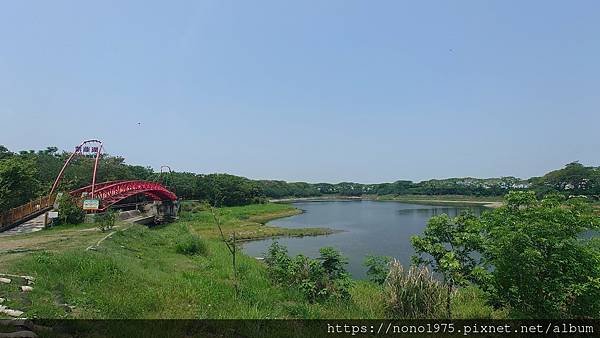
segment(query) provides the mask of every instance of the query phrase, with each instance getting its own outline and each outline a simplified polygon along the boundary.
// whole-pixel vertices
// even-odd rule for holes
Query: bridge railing
[[[49,208],[53,205],[57,195],[52,195],[38,198],[24,205],[11,209],[4,213],[0,213],[0,232],[6,230],[11,227],[15,224],[37,213]]]

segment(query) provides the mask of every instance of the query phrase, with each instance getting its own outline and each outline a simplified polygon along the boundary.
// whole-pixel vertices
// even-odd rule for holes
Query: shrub
[[[269,275],[273,281],[281,285],[292,285],[297,287],[310,302],[324,300],[331,297],[340,298],[344,298],[349,296],[349,288],[351,281],[349,276],[345,269],[346,259],[336,250],[332,248],[324,248],[320,249],[320,255],[318,259],[312,259],[303,255],[298,255],[292,258],[289,257],[286,248],[277,242],[273,242],[265,256],[265,263],[267,264]]]
[[[208,252],[208,248],[206,243],[197,235],[188,233],[180,238],[177,242],[176,247],[176,251],[177,253],[191,256],[196,255],[201,255],[205,256]]]
[[[321,265],[325,273],[324,288],[331,295],[338,297],[345,298],[349,297],[349,289],[351,282],[350,277],[345,268],[347,264],[347,259],[340,254],[337,250],[332,247],[325,247],[320,249],[320,255],[318,259],[321,261]]]
[[[364,261],[364,265],[368,268],[367,272],[367,276],[370,281],[379,285],[383,285],[384,284],[389,271],[389,266],[391,259],[390,257],[384,256],[368,255]]]
[[[289,268],[291,261],[286,247],[281,245],[276,241],[274,241],[269,248],[265,256],[265,262],[267,265],[270,278],[279,284],[285,283],[288,278],[289,272]]]
[[[104,232],[111,230],[114,227],[116,220],[117,213],[111,210],[108,211],[104,213],[95,215],[94,223],[96,224],[97,228]]]
[[[393,260],[390,265],[390,271],[385,284],[386,313],[393,318],[413,319],[420,318],[443,318],[444,314],[446,290],[445,286],[441,283],[437,281],[426,267],[421,268],[412,266],[407,270],[403,267],[399,261]]]
[[[59,205],[58,209],[59,213],[59,224],[78,224],[83,222],[85,218],[85,212],[79,204],[76,199],[68,194],[63,194],[59,200]]]
[[[297,285],[302,292],[310,302],[313,302],[322,299],[328,298],[331,294],[325,287],[325,274],[322,265],[317,261],[303,255],[297,255],[290,261],[288,279],[288,284]]]

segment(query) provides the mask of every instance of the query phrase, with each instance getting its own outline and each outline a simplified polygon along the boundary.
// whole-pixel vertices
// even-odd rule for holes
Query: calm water
[[[481,213],[483,207],[460,207],[432,206],[393,202],[359,201],[327,201],[325,202],[310,202],[294,203],[293,206],[306,211],[302,214],[275,220],[267,224],[291,228],[314,227],[325,227],[344,231],[333,235],[298,238],[280,238],[276,240],[287,247],[290,254],[295,255],[301,253],[311,257],[317,257],[319,248],[327,246],[332,246],[340,250],[349,260],[348,271],[356,278],[364,278],[366,269],[362,264],[366,255],[370,254],[390,256],[395,257],[405,264],[410,264],[410,258],[414,252],[410,243],[410,237],[417,234],[421,234],[429,218],[435,215],[446,214],[453,217],[465,210],[471,210],[477,215]],[[244,251],[251,256],[262,257],[273,240],[269,239],[244,243]]]

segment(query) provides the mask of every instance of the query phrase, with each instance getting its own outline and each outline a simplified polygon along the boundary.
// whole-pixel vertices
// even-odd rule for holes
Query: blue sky
[[[600,26],[598,1],[302,1],[4,1],[0,6],[0,142],[13,150],[45,148],[51,144],[69,150],[85,138],[102,138],[109,153],[125,157],[129,163],[154,166],[168,164],[177,171],[226,172],[254,178],[336,182],[343,181],[374,182],[466,176],[536,176],[575,160],[590,165],[600,165]]]

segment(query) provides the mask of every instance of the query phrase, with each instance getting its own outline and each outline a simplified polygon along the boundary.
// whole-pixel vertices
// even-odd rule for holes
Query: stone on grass
[[[4,298],[0,298],[0,304],[1,304],[6,300]]]
[[[15,310],[7,308],[4,306],[0,306],[0,312],[12,317],[17,317],[21,316],[24,312],[23,311]]]
[[[4,283],[8,284],[11,283],[11,279],[0,277],[0,283]]]
[[[24,292],[28,292],[33,290],[34,289],[30,286],[21,286],[21,290]]]

